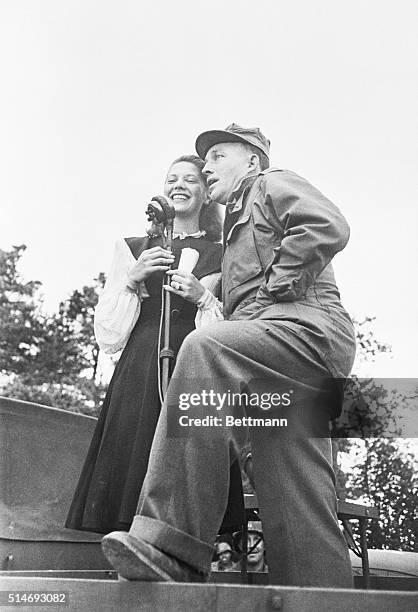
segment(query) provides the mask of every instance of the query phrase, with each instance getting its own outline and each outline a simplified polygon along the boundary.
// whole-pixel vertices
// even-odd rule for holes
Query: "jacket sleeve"
[[[140,285],[138,292],[133,291],[127,287],[127,274],[130,267],[135,263],[135,259],[124,239],[116,242],[112,264],[102,293],[95,310],[94,327],[96,339],[101,349],[106,353],[110,354],[115,353],[123,349],[127,342],[140,313],[142,299],[148,296],[144,283]]]
[[[267,294],[273,295],[276,302],[291,301],[301,298],[334,256],[345,247],[349,238],[349,227],[339,209],[306,180],[289,171],[277,171],[265,175],[261,186],[263,197],[263,215],[275,230],[278,237],[277,245],[273,249],[273,258],[266,270],[266,280],[260,287],[257,298],[263,301]]]

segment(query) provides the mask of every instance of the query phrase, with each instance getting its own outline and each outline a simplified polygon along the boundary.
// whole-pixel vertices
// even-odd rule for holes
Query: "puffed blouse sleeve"
[[[129,269],[136,261],[125,240],[121,239],[116,242],[112,264],[104,287],[95,310],[94,325],[95,336],[100,348],[106,353],[113,354],[124,348],[137,321],[140,313],[142,299],[148,296],[144,283],[141,283],[136,291],[127,286],[128,279],[127,274]]]
[[[213,273],[200,279],[200,281],[205,288],[204,292],[197,304],[198,307],[195,319],[195,325],[196,329],[218,322],[223,320],[223,314],[222,303],[215,297],[220,294],[221,273]]]

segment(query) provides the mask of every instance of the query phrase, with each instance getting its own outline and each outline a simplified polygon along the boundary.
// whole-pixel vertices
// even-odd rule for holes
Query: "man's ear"
[[[255,153],[252,153],[249,159],[249,166],[251,171],[253,171],[260,170],[261,166],[259,158]]]

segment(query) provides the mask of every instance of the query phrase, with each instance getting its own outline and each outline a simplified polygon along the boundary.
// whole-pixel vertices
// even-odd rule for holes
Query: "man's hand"
[[[166,290],[176,294],[193,303],[197,303],[200,298],[203,294],[205,290],[204,286],[200,282],[193,274],[178,269],[176,270],[170,270],[166,273],[171,277],[171,281],[170,285],[163,285]]]
[[[128,283],[139,283],[147,279],[152,274],[159,271],[167,271],[169,267],[174,261],[174,255],[170,252],[159,246],[143,251],[136,262],[132,266],[128,272]]]

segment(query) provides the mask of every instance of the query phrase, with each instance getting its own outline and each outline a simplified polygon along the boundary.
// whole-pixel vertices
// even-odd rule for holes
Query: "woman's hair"
[[[206,231],[206,237],[213,242],[219,242],[222,238],[222,227],[223,223],[219,212],[219,208],[214,202],[213,204],[210,200],[202,206],[199,219],[199,228]],[[196,155],[184,155],[175,159],[172,163],[170,167],[177,163],[185,162],[193,164],[199,171],[201,179],[206,187],[207,184],[206,177],[202,172],[205,163],[201,158]]]
[[[203,174],[202,171],[205,165],[205,163],[199,156],[195,155],[184,155],[177,158],[171,163],[170,167],[177,163],[184,162],[190,163],[194,165],[199,171],[202,176],[202,179],[206,185],[206,178]]]

